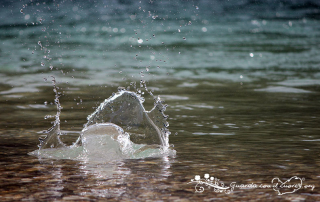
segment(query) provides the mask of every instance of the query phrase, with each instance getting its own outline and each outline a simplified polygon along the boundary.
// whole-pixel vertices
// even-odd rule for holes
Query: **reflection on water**
[[[319,197],[319,174],[314,171],[320,168],[319,153],[319,106],[319,90],[317,86],[299,86],[299,88],[311,91],[313,93],[286,93],[255,91],[255,89],[268,87],[263,82],[242,84],[217,81],[193,80],[189,82],[198,83],[197,87],[180,86],[184,81],[157,82],[158,91],[165,95],[168,110],[171,134],[170,140],[177,152],[176,157],[167,157],[140,159],[131,159],[105,163],[100,162],[96,163],[82,161],[38,159],[26,154],[36,149],[37,136],[36,132],[48,128],[47,121],[40,118],[56,109],[54,104],[36,111],[30,108],[21,108],[9,104],[12,110],[1,115],[2,123],[8,124],[14,120],[20,121],[20,125],[8,130],[1,130],[1,165],[6,165],[0,167],[2,175],[1,197],[7,201],[10,197],[45,200],[61,199],[86,200],[107,198],[111,200],[129,200],[133,198],[140,200],[176,200],[180,199],[201,200],[216,198],[227,200],[247,200],[259,197],[263,200],[295,200],[299,199],[314,200]],[[202,176],[207,173],[218,178],[227,185],[232,182],[243,183],[270,183],[274,177],[289,178],[296,175],[305,178],[305,184],[315,184],[315,190],[302,189],[293,194],[280,196],[272,189],[237,190],[232,195],[218,194],[210,190],[196,194],[193,186],[187,183],[197,175]],[[73,97],[66,95],[62,100],[65,113],[61,113],[61,126],[68,131],[81,130],[83,121],[92,111],[92,107],[96,101],[90,98],[96,94],[93,86],[79,89],[83,100],[81,107],[70,109],[74,103]],[[52,93],[45,94],[52,88],[43,89],[43,97],[35,97],[31,92],[23,102],[16,98],[16,102],[21,106],[27,106],[31,103],[42,103],[52,97]],[[146,98],[145,107],[152,108],[154,101]],[[25,115],[32,116],[32,121],[27,123],[23,120]],[[107,89],[105,93],[110,95],[113,89]],[[0,98],[4,104],[6,96]],[[10,117],[5,120],[3,116]]]

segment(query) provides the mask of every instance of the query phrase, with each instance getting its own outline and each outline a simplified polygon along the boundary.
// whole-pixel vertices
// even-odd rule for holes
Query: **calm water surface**
[[[52,1],[47,2],[23,1],[18,2],[4,1],[0,4],[0,159],[0,201],[91,201],[108,199],[115,201],[209,201],[216,200],[239,201],[313,201],[320,200],[320,151],[320,101],[320,50],[319,3],[315,1],[205,1],[101,1],[92,2]],[[139,87],[140,80],[146,81],[148,88],[163,99],[168,106],[166,112],[169,116],[170,142],[177,152],[176,156],[119,161],[95,164],[88,162],[68,160],[40,159],[27,154],[38,148],[40,132],[49,128],[52,120],[42,118],[56,113],[51,75],[56,77],[62,108],[61,129],[68,132],[70,136],[63,136],[64,140],[71,143],[82,129],[86,119],[104,99],[108,98],[119,86],[128,87],[132,81]],[[233,182],[240,184],[270,184],[277,177],[284,182],[294,176],[304,179],[303,185],[315,185],[314,189],[303,187],[298,190],[285,190],[292,193],[280,195],[272,188],[235,189],[231,194],[218,193],[204,185],[203,193],[197,193],[191,180],[198,174],[202,179],[206,173],[228,186]],[[153,108],[153,98],[146,93],[145,106],[147,110]]]

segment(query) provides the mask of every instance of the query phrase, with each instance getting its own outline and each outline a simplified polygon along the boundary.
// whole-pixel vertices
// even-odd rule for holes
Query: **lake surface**
[[[1,106],[0,123],[0,201],[70,200],[79,201],[111,200],[134,201],[158,200],[163,201],[207,201],[216,200],[239,201],[259,200],[290,201],[314,201],[320,199],[320,154],[319,150],[320,142],[320,56],[320,4],[316,1],[163,1],[121,1],[88,2],[50,1],[45,4],[39,1],[5,2],[0,3],[0,99]],[[163,99],[168,106],[165,112],[169,117],[170,143],[177,152],[175,156],[164,156],[160,158],[130,159],[94,164],[89,162],[70,160],[41,159],[27,154],[38,148],[40,132],[51,127],[51,119],[44,119],[44,115],[54,115],[56,110],[51,76],[55,76],[61,94],[60,101],[63,108],[61,115],[61,129],[68,132],[69,136],[62,136],[67,141],[73,141],[86,123],[86,117],[119,87],[135,86],[145,92],[145,109],[150,110],[153,106],[153,99],[140,84],[140,80],[145,81],[149,90]],[[288,184],[302,180],[303,187],[297,190],[281,188],[279,193],[276,188],[234,188],[232,193],[219,193],[203,184],[203,192],[196,192],[196,184],[193,180],[197,174],[204,180],[205,173],[219,180],[229,187],[233,181],[238,184],[271,185],[275,177]],[[299,179],[290,179],[296,175]]]

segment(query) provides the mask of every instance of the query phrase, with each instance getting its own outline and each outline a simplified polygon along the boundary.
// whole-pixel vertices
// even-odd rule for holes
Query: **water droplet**
[[[56,116],[50,115],[46,115],[44,118],[44,119],[53,118]]]
[[[146,69],[147,73],[149,70],[149,68],[147,66]]]
[[[198,11],[199,7],[198,6],[195,7]]]
[[[189,20],[188,25],[191,25],[193,23],[190,21]]]
[[[44,105],[47,105],[49,103],[46,101],[45,100]]]
[[[23,13],[23,9],[22,10],[21,8],[20,13]]]
[[[42,62],[41,61],[41,66],[45,66],[46,65]]]
[[[186,40],[185,36],[184,38],[183,36],[183,40]]]
[[[206,27],[202,27],[202,29],[200,29],[204,32],[207,32],[207,28]]]
[[[49,68],[50,68],[51,71],[53,68],[53,66],[51,64]]]
[[[119,74],[122,74],[122,71],[119,71]]]
[[[24,18],[26,19],[24,20],[29,20],[30,19],[30,15],[28,14],[27,15],[26,14]]]
[[[119,86],[118,89],[119,93],[120,91],[124,91],[125,89],[125,87],[123,87]]]
[[[254,57],[254,54],[252,53],[248,54],[251,56],[249,57]]]
[[[155,37],[155,34],[153,34],[153,37]]]

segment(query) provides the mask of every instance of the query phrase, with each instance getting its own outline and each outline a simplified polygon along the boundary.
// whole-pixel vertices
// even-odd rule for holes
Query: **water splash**
[[[48,135],[44,138],[39,138],[40,143],[39,147],[40,149],[53,148],[65,147],[65,145],[60,139],[61,132],[60,127],[60,118],[61,110],[62,108],[59,100],[60,94],[58,91],[58,87],[56,86],[56,82],[55,77],[52,76],[53,90],[55,94],[55,98],[54,101],[57,108],[57,112],[55,116],[50,115],[46,115],[45,118],[45,119],[54,117],[55,119],[51,128],[43,132]]]
[[[167,117],[164,113],[166,106],[164,106],[159,98],[155,99],[155,104],[154,108],[150,111],[146,111],[143,106],[144,98],[137,94],[133,92],[124,90],[120,90],[120,91],[104,101],[97,109],[93,114],[89,115],[87,119],[89,121],[84,125],[87,127],[93,124],[97,123],[101,123],[110,122],[118,125],[128,132],[130,133],[130,138],[134,143],[143,144],[158,144],[164,147],[167,147],[166,136],[168,136],[169,132],[167,128],[168,124],[166,121]]]
[[[82,130],[78,139],[74,144],[67,146],[61,141],[60,119],[61,107],[59,100],[60,95],[57,89],[55,78],[53,77],[53,83],[55,95],[55,103],[57,107],[57,113],[52,127],[44,132],[47,136],[40,140],[39,150],[29,153],[38,157],[62,159],[72,159],[98,162],[116,160],[126,158],[141,158],[168,155],[175,155],[175,151],[169,148],[169,138],[170,132],[168,129],[169,123],[166,121],[167,117],[164,113],[167,107],[159,97],[154,98],[154,106],[150,111],[146,111],[143,105],[144,98],[139,94],[120,88],[118,92],[114,94],[103,102],[100,105],[92,114],[87,117],[87,122]],[[144,82],[143,86],[148,90]],[[54,116],[45,116],[49,118]]]

